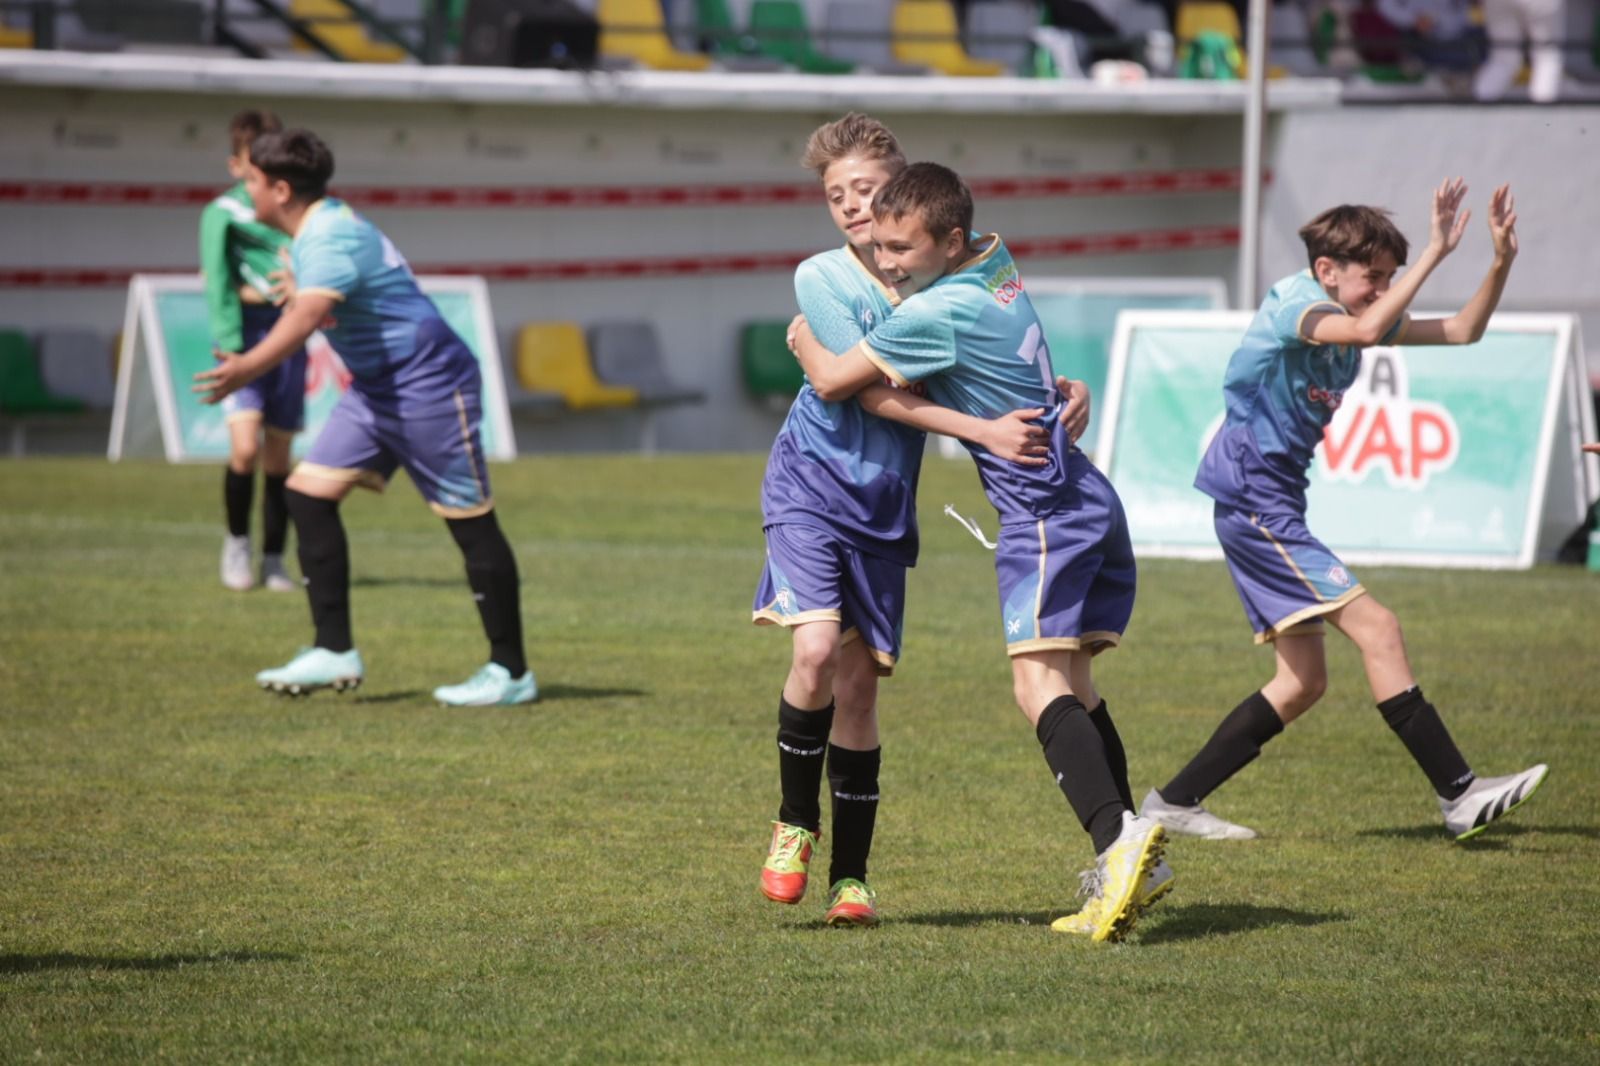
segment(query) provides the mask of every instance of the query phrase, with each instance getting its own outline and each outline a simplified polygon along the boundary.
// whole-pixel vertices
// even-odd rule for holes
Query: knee
[[[1307,710],[1321,699],[1326,692],[1328,683],[1326,668],[1320,666],[1301,674],[1291,676],[1286,687],[1289,706],[1283,709],[1296,715]]]
[[[237,473],[252,473],[256,470],[260,454],[259,444],[254,440],[247,442],[236,442],[231,446],[229,462],[230,467]]]
[[[877,687],[876,670],[870,664],[864,669],[858,666],[850,669],[841,661],[837,667],[832,685],[836,704],[836,715],[858,715],[864,717],[872,715],[875,711]]]
[[[1361,648],[1364,653],[1391,656],[1398,653],[1403,653],[1404,641],[1402,629],[1398,619],[1392,611],[1382,607],[1377,607],[1363,628]]]
[[[800,630],[796,632],[794,641],[792,669],[796,676],[809,688],[816,689],[831,688],[838,667],[839,655],[837,643],[832,640],[819,639]]]

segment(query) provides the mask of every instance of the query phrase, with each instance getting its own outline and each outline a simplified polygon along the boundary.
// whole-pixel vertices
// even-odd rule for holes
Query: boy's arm
[[[1518,243],[1514,228],[1516,216],[1509,185],[1502,185],[1492,194],[1489,212],[1489,222],[1494,252],[1491,268],[1475,294],[1457,314],[1448,318],[1413,321],[1403,334],[1406,345],[1456,345],[1476,343],[1483,335],[1490,317],[1498,304],[1518,249]]]
[[[212,343],[223,350],[232,351],[242,346],[242,318],[241,303],[227,254],[228,231],[230,220],[226,212],[214,204],[208,204],[202,212],[199,239],[200,260]]]
[[[797,316],[789,330],[793,342],[791,347],[814,391],[825,401],[834,402],[851,397],[867,386],[883,379],[883,372],[862,354],[859,345],[841,354],[835,354],[821,344],[812,333],[803,316]]]
[[[283,312],[268,334],[247,352],[241,355],[219,351],[219,362],[212,369],[195,374],[192,389],[206,404],[214,404],[278,365],[301,347],[331,311],[336,301],[333,296],[319,292],[301,292]]]
[[[857,402],[869,413],[923,430],[958,438],[977,445],[999,457],[1026,465],[1043,465],[1048,461],[1049,433],[1034,422],[1046,412],[1041,408],[1013,411],[994,419],[985,419],[960,413],[907,391],[880,382],[865,387],[856,396]]]
[[[1443,183],[1434,191],[1429,243],[1413,266],[1378,299],[1358,316],[1316,311],[1306,314],[1302,334],[1314,343],[1364,347],[1377,344],[1393,330],[1429,274],[1458,245],[1471,211],[1457,213],[1467,189],[1462,179],[1451,179]]]

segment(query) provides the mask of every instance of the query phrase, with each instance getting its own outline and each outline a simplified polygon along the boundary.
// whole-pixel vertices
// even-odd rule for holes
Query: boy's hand
[[[995,456],[1023,465],[1040,466],[1048,464],[1049,432],[1035,423],[1046,413],[1041,407],[1017,410],[987,421],[986,429],[978,443]]]
[[[229,353],[214,349],[214,355],[218,360],[217,365],[209,370],[196,373],[193,378],[192,392],[199,394],[201,402],[209,405],[218,403],[247,382],[245,375],[240,371],[241,360],[238,353]]]
[[[1070,380],[1063,376],[1057,376],[1056,381],[1057,390],[1066,398],[1067,403],[1062,412],[1060,419],[1070,442],[1076,443],[1086,428],[1091,414],[1091,398],[1090,391],[1086,383],[1080,380]]]
[[[797,341],[803,329],[808,336],[810,333],[809,326],[803,314],[797,314],[791,322],[786,332],[786,343],[791,353],[797,353]]]
[[[1600,454],[1600,443],[1587,443],[1582,445],[1582,449],[1586,452]]]
[[[1470,210],[1458,212],[1467,192],[1467,188],[1463,179],[1446,179],[1434,192],[1430,232],[1430,247],[1440,256],[1448,255],[1458,246],[1470,216]]]
[[[1518,250],[1518,242],[1514,227],[1516,220],[1514,201],[1508,183],[1496,189],[1492,195],[1489,210],[1489,225],[1496,258],[1508,263],[1515,258]]]
[[[282,265],[279,269],[269,272],[268,278],[273,284],[267,295],[274,305],[281,306],[293,298],[296,288],[295,278],[292,268],[292,261],[287,249],[279,249],[278,257]]]

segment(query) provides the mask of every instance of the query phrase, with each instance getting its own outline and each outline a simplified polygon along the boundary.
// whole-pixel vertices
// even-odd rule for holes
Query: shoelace
[[[806,831],[799,827],[790,827],[779,835],[775,848],[774,860],[786,864],[793,862],[805,843]]]
[[[1080,885],[1078,896],[1085,898],[1093,898],[1100,895],[1103,885],[1103,877],[1099,866],[1079,873]]]
[[[988,540],[976,522],[958,513],[952,505],[946,504],[943,509],[944,513],[957,521],[987,549],[993,551],[998,545]]]
[[[853,881],[841,883],[836,892],[834,898],[834,903],[849,903],[866,904],[871,902],[871,894],[864,884]]]

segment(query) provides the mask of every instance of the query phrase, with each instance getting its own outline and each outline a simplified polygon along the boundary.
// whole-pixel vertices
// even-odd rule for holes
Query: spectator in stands
[[[306,352],[300,346],[280,365],[229,396],[223,404],[230,435],[230,455],[225,471],[224,496],[227,531],[221,553],[220,574],[224,586],[241,592],[255,585],[249,530],[257,462],[263,467],[263,554],[260,577],[264,587],[279,592],[299,588],[284,569],[283,558],[289,519],[284,495],[293,437],[303,428]],[[271,111],[243,110],[229,124],[231,151],[226,166],[237,183],[202,209],[199,244],[212,343],[219,352],[244,351],[266,336],[278,319],[287,276],[282,259],[290,243],[288,235],[258,221],[244,182],[251,143],[260,133],[281,130],[280,121]]]
[[[1528,41],[1531,69],[1528,91],[1530,100],[1543,103],[1555,100],[1560,92],[1563,65],[1561,46],[1565,16],[1564,0],[1483,0],[1484,17],[1489,43],[1489,58],[1477,72],[1473,89],[1478,99],[1488,101],[1503,96],[1521,69],[1523,39]]]

